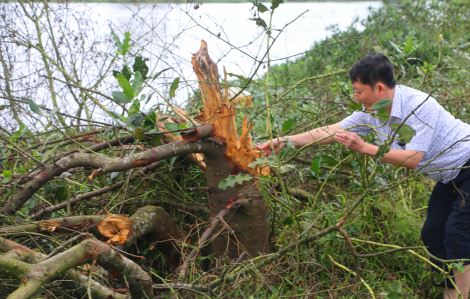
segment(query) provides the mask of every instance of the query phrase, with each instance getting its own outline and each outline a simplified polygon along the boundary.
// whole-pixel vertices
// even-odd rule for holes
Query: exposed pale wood
[[[249,134],[254,124],[248,123],[246,115],[244,118],[242,128],[242,133],[239,137],[236,122],[236,109],[233,103],[229,103],[229,91],[226,85],[224,86],[225,92],[223,98],[217,66],[209,56],[206,42],[202,40],[200,49],[197,53],[193,55],[191,62],[198,79],[204,105],[204,110],[199,113],[197,119],[204,124],[215,124],[215,136],[226,143],[225,154],[227,159],[231,161],[241,170],[253,176],[259,176],[259,169],[253,169],[247,165],[260,157],[260,152],[253,148],[251,136]],[[269,171],[267,168],[263,168],[263,173]]]

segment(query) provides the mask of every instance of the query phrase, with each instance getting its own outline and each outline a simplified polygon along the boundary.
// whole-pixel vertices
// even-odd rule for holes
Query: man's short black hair
[[[383,82],[387,87],[391,88],[395,88],[396,82],[393,73],[393,67],[388,58],[384,55],[380,53],[375,53],[366,56],[357,62],[349,71],[349,75],[351,82],[357,81],[363,84],[367,84],[373,89],[378,81]]]

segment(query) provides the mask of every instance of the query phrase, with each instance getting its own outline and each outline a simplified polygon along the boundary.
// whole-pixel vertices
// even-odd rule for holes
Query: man
[[[464,204],[470,197],[470,169],[462,168],[470,165],[470,126],[456,119],[433,99],[426,94],[408,87],[396,85],[391,64],[388,58],[382,54],[372,54],[362,59],[353,66],[349,73],[356,100],[361,102],[364,108],[369,109],[377,102],[384,99],[392,99],[391,105],[386,109],[391,117],[386,124],[403,123],[414,129],[416,133],[408,144],[393,140],[390,151],[381,158],[384,162],[426,172],[429,177],[438,181],[433,190],[428,203],[428,215],[421,233],[422,240],[432,255],[442,260],[461,259],[470,259],[470,203]],[[304,133],[273,140],[274,150],[277,151],[279,142],[284,145],[283,141],[290,138],[296,146],[303,146],[319,139],[327,138],[315,144],[328,144],[339,142],[349,149],[373,157],[377,154],[379,147],[364,141],[359,135],[366,135],[372,132],[371,127],[359,125],[369,125],[385,135],[376,134],[383,142],[393,135],[392,129],[370,113],[355,112],[340,122],[333,125],[315,129]],[[465,273],[460,273],[455,267],[455,284],[465,299],[467,299],[470,286],[470,261],[464,264]],[[445,298],[457,299],[458,293],[448,279],[442,283]],[[271,143],[269,141],[255,147],[269,156],[271,150]],[[442,262],[432,259],[433,263],[442,268],[444,267]]]

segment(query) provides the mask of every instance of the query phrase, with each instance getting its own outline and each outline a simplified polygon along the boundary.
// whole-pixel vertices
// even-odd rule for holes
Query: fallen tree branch
[[[79,231],[96,224],[106,216],[102,215],[93,215],[91,216],[71,216],[52,219],[28,224],[11,226],[7,227],[0,227],[0,234],[9,234],[29,232],[36,232],[44,230],[49,230],[57,232],[64,231]]]
[[[13,259],[24,262],[24,263],[35,264],[45,259],[46,255],[35,251],[9,240],[0,237],[0,252],[7,253],[0,258],[0,262],[1,264],[5,256],[9,256]],[[78,288],[78,290],[82,295],[86,295],[86,291],[88,284],[88,277],[82,274],[78,271],[72,269],[65,273],[61,278],[68,288]],[[118,293],[105,287],[93,279],[91,282],[91,287],[92,297],[96,299],[104,299],[108,298],[121,299],[130,299],[130,296]],[[7,271],[2,267],[1,271]],[[5,274],[9,275],[11,274],[7,273]]]
[[[132,298],[152,298],[152,282],[149,275],[136,264],[121,255],[122,250],[126,249],[142,238],[152,243],[163,255],[173,269],[179,265],[180,255],[179,247],[176,241],[183,238],[186,234],[178,227],[173,219],[160,207],[148,206],[140,209],[130,217],[132,221],[132,227],[126,235],[127,239],[122,243],[114,246],[94,239],[88,239],[70,249],[60,253],[58,252],[85,234],[80,234],[53,250],[49,255],[41,254],[9,240],[0,237],[0,251],[7,254],[0,256],[0,273],[9,275],[21,281],[20,286],[9,298],[27,298],[35,293],[39,287],[55,279],[72,280],[80,286],[82,293],[86,293],[90,281],[90,288],[93,298],[107,298],[112,292],[96,282],[87,280],[88,278],[72,269],[80,265],[95,262],[114,275],[120,277],[128,284]],[[42,226],[55,232],[65,228],[64,224],[77,223],[84,219],[101,219],[105,216],[79,216],[60,218],[16,227],[2,228],[3,230],[32,231]],[[14,274],[9,273],[14,269],[18,269]],[[111,297],[113,298],[127,298],[123,296]],[[100,235],[95,229],[94,234]],[[63,277],[60,273],[67,273]]]
[[[74,247],[49,259],[43,261],[36,264],[29,264],[12,258],[4,257],[0,258],[0,272],[14,277],[22,281],[17,290],[10,294],[8,298],[29,298],[35,294],[42,285],[51,281],[60,275],[60,273],[66,273],[70,270],[78,266],[96,261],[96,263],[111,273],[119,273],[125,278],[129,286],[129,290],[132,298],[151,298],[152,294],[152,281],[150,275],[144,271],[137,264],[123,256],[118,252],[106,244],[95,239],[87,239]]]
[[[174,156],[179,156],[194,153],[210,153],[212,149],[212,145],[210,142],[198,140],[195,142],[188,142],[183,140],[164,145],[139,153],[130,156],[110,158],[96,154],[80,152],[62,158],[58,161],[51,165],[47,165],[45,170],[35,176],[24,188],[8,200],[2,209],[2,214],[6,215],[10,215],[22,207],[27,200],[47,182],[71,168],[80,167],[91,167],[97,170],[92,173],[89,178],[92,179],[97,176],[112,172],[119,172],[142,166],[145,166],[158,161],[165,160]],[[99,148],[100,144],[94,147]]]

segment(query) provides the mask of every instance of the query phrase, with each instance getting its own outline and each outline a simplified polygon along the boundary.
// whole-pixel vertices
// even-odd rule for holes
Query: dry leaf
[[[104,236],[110,239],[106,243],[123,243],[127,240],[129,235],[132,230],[132,224],[137,222],[128,217],[128,215],[119,215],[108,213],[107,212],[107,216],[98,223],[98,229],[103,236]]]
[[[55,231],[56,228],[61,226],[62,224],[62,222],[54,221],[50,220],[48,221],[41,221],[39,222],[41,231],[46,230]]]

